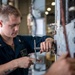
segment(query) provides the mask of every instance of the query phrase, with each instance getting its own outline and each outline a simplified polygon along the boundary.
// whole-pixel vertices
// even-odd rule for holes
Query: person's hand
[[[40,44],[40,48],[41,48],[40,52],[48,51],[52,48],[52,44],[54,41],[55,40],[51,38],[47,38],[45,41]]]
[[[33,65],[34,59],[33,58],[27,57],[22,57],[17,59],[16,59],[18,67],[21,68],[27,68],[31,66],[32,63]]]
[[[75,75],[75,59],[73,58],[68,57],[67,58],[68,54],[67,52],[66,54],[61,56],[49,69],[45,75]]]

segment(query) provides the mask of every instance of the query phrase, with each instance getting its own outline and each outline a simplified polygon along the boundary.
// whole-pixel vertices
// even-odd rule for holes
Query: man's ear
[[[2,27],[2,20],[0,20],[0,27]]]

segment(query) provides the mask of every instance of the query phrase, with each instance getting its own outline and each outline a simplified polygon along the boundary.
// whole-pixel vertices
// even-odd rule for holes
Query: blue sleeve
[[[28,48],[28,53],[34,52],[34,39],[36,42],[36,47],[40,47],[40,43],[44,41],[46,41],[44,40],[50,36],[37,37],[39,36],[34,37],[30,36],[20,36],[20,38],[24,41]]]
[[[45,41],[45,39],[50,37],[51,36],[46,36],[40,37],[37,36],[33,38],[36,40],[36,46],[39,47],[40,47],[40,43],[44,41]]]

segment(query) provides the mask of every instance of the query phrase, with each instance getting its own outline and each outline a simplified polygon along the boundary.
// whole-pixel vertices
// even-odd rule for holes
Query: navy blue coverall
[[[1,36],[0,37],[0,65],[3,64],[7,63],[8,62],[17,58],[19,58],[23,56],[27,56],[29,53],[34,52],[34,38],[36,41],[36,46],[40,47],[38,46],[40,46],[40,42],[44,41],[47,37],[48,36],[39,37],[25,36],[19,36],[18,34],[18,36],[14,38],[15,50],[14,50],[8,45],[4,42]],[[13,71],[9,74],[7,75],[28,75],[28,68],[25,69],[21,68],[17,68],[17,69]]]

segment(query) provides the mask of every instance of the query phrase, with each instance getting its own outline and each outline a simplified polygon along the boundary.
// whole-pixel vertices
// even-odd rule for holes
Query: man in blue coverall
[[[33,58],[29,58],[27,55],[32,52],[34,52],[34,38],[31,36],[19,36],[18,34],[19,28],[21,21],[21,15],[19,11],[19,10],[12,6],[9,5],[5,6],[1,8],[0,9],[0,75],[8,75],[6,74],[13,75],[24,75],[25,72],[25,75],[27,75],[28,69],[33,62],[34,60]],[[41,38],[39,37],[35,37],[36,42],[36,46],[40,46],[40,43],[44,41],[45,41],[46,37],[45,36]],[[43,52],[43,48],[42,45],[44,44],[41,44],[41,52]]]
[[[34,46],[33,42],[34,38],[31,36],[20,36],[18,35],[19,27],[21,22],[21,18],[19,10],[12,6],[8,5],[7,6],[0,8],[0,75],[27,75],[28,69],[35,59],[31,58],[27,56],[29,53],[34,52],[34,48],[33,44]],[[67,58],[67,54],[65,55],[62,57],[61,56],[61,60],[59,60],[52,65],[52,66],[45,75],[75,75],[75,59]],[[48,48],[51,48],[51,44],[53,41],[53,39],[51,38],[47,38],[46,40],[46,37],[39,38],[35,37],[36,41],[36,45],[39,46],[40,46],[41,49],[40,52],[46,51],[44,50],[48,51]],[[64,73],[63,71],[64,69]],[[43,42],[44,41],[46,42]]]

